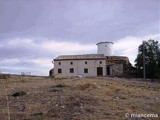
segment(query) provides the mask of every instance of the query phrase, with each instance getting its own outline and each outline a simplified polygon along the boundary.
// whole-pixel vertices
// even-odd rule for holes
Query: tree
[[[146,73],[146,77],[149,78],[153,78],[160,77],[159,75],[160,73],[160,44],[159,46],[158,41],[153,40],[149,39],[151,40],[145,41],[138,47],[138,54],[136,59],[135,60],[136,65],[135,63],[135,65],[137,69],[138,77],[142,77],[143,75],[143,51],[145,55],[145,61]]]

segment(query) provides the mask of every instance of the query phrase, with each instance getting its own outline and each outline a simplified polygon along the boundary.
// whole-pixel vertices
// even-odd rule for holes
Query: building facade
[[[69,77],[74,76],[92,77],[99,76],[113,76],[120,77],[124,76],[125,72],[127,71],[127,67],[129,63],[129,61],[128,57],[120,56],[114,56],[113,53],[113,43],[111,42],[101,42],[97,43],[97,45],[98,49],[97,54],[93,54],[75,55],[62,55],[54,59],[53,63],[54,65],[54,69],[50,70],[50,75],[55,76],[60,75]]]
[[[105,60],[105,56],[102,54],[90,54],[88,55],[72,55],[60,56],[55,59],[54,60],[54,74],[55,76],[59,74],[63,74],[65,76],[80,76],[78,75],[85,77],[101,76],[105,76],[106,75],[105,64],[106,64]]]

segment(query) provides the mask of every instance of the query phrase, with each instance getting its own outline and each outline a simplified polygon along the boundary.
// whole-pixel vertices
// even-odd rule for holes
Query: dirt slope
[[[9,120],[7,119],[16,120],[119,120],[124,119],[128,120],[132,118],[125,117],[125,113],[142,114],[160,114],[160,83],[143,82],[126,80],[118,80],[106,78],[83,78],[61,79],[54,79],[42,77],[11,77],[7,79],[0,79],[0,120]],[[11,96],[15,93],[21,91],[25,93],[19,96]],[[147,120],[154,120],[160,118],[140,118]]]

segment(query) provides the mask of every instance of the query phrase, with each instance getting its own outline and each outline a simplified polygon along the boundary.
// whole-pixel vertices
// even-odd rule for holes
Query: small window
[[[102,61],[98,62],[101,64],[102,64]]]
[[[62,69],[58,69],[58,73],[62,73]]]
[[[59,65],[61,65],[61,62],[59,62]]]
[[[86,67],[84,70],[84,73],[88,73],[88,69]]]
[[[73,62],[70,62],[71,65],[73,65]]]
[[[74,73],[74,68],[70,68],[70,73]]]
[[[85,64],[87,64],[87,61],[85,61]]]

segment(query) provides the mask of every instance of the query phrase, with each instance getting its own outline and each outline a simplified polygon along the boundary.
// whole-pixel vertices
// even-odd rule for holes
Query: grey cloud
[[[55,41],[60,42],[64,41],[72,43],[78,42],[82,45],[91,44],[95,44],[101,41],[111,41],[115,42],[122,38],[124,38],[127,36],[136,36],[134,37],[144,36],[152,34],[159,34],[159,29],[160,7],[159,0],[94,0],[13,0],[0,0],[0,56],[1,60],[13,59],[15,58],[21,61],[20,62],[13,64],[9,67],[22,67],[37,67],[37,65],[29,60],[40,58],[53,59],[60,54],[56,51],[52,50],[52,45],[50,50],[41,47],[45,41]],[[13,45],[8,43],[18,38],[21,42],[22,40],[21,44]],[[23,42],[26,39],[31,39],[34,45],[33,46],[27,43]],[[2,64],[0,61],[0,67],[9,66],[9,64]],[[122,53],[117,52],[118,55]]]
[[[154,33],[158,33],[159,28],[157,27],[159,23],[159,3],[155,0],[152,1],[148,0],[143,0],[139,1],[139,0],[130,1],[122,0],[118,1],[112,0],[114,1],[106,0],[83,0],[79,1],[71,0],[67,1],[63,0],[59,1],[55,0],[51,1],[47,0],[43,1],[44,0],[36,1],[25,0],[17,1],[19,0],[11,1],[7,1],[3,2],[2,0],[0,8],[0,15],[2,16],[0,20],[0,35],[4,36],[35,37],[54,38],[62,40],[78,41],[83,42],[95,42],[105,40],[110,40],[112,41],[123,37],[128,35],[138,35],[138,36],[146,34],[146,32],[150,34]]]
[[[21,43],[22,44],[17,43],[17,45],[10,45],[9,43],[10,41],[14,42],[14,40],[6,41],[8,40],[4,41],[3,42],[2,46],[0,46],[0,58],[3,59],[18,58],[23,59],[21,58],[26,59],[39,58],[43,57],[44,58],[53,57],[53,53],[55,52],[52,53],[44,49],[42,49],[40,45],[42,44],[40,43],[34,43],[34,41],[32,42],[36,45],[34,46],[33,46],[29,44]],[[23,39],[20,40],[23,41]]]

